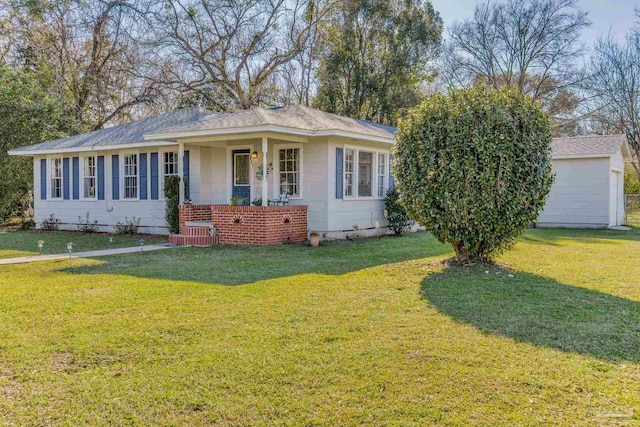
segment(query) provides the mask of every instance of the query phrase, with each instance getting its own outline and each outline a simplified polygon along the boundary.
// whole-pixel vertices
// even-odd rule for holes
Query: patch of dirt
[[[68,352],[58,352],[52,354],[51,359],[49,365],[52,371],[57,372],[64,372],[68,371],[73,370],[76,363],[76,358],[72,353]]]
[[[22,384],[18,380],[16,375],[9,368],[4,365],[0,364],[0,400],[15,400],[19,399],[22,394],[24,390]]]

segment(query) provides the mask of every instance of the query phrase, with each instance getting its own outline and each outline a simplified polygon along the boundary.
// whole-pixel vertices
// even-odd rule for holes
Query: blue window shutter
[[[104,170],[104,156],[97,156],[97,194],[98,200],[104,200],[105,196],[104,191],[105,193]]]
[[[112,200],[119,200],[119,155],[112,155]]]
[[[148,191],[147,190],[147,153],[141,153],[140,156],[140,200],[146,200]]]
[[[79,198],[79,169],[80,171],[79,162],[79,157],[73,157],[72,160],[73,179],[72,186],[73,199],[76,200],[80,199]]]
[[[41,200],[46,200],[47,198],[47,160],[45,159],[41,159],[40,162],[40,180]]]
[[[158,200],[159,196],[158,192],[159,190],[158,157],[158,153],[150,153],[150,169],[151,179],[150,200]]]
[[[343,173],[343,164],[344,160],[343,155],[343,148],[337,147],[336,150],[336,198],[341,200],[343,197],[343,186],[344,182]]]
[[[63,199],[68,200],[70,199],[70,182],[69,178],[70,172],[70,163],[69,158],[63,158]]]
[[[392,169],[393,155],[390,154],[389,157],[389,188],[393,188],[394,186],[394,178],[392,173]]]
[[[190,181],[189,176],[189,152],[187,149],[185,152],[184,150],[183,165],[183,175],[185,191],[185,199],[190,199],[190,190],[189,185]]]

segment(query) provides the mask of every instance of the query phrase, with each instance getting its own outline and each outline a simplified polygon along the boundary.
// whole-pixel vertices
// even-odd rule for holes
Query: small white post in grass
[[[42,240],[38,240],[37,242],[37,246],[39,251],[40,256],[42,254],[44,241]]]
[[[113,236],[109,236],[109,248],[111,248],[113,243]]]
[[[141,249],[141,253],[143,250],[145,240],[142,238],[140,238],[139,241]]]
[[[72,248],[73,248],[73,244],[74,243],[70,242],[66,244],[67,249],[69,254],[69,258],[71,258]]]

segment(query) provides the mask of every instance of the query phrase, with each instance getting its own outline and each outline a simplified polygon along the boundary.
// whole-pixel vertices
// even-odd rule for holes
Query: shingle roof
[[[179,126],[175,126],[155,132],[148,133],[152,139],[154,134],[161,134],[211,130],[254,127],[271,125],[307,131],[344,131],[369,136],[393,139],[396,131],[395,127],[377,124],[372,122],[345,117],[298,105],[293,104],[284,107],[265,109],[267,108],[255,108],[238,112],[213,115],[208,116],[196,122]]]
[[[607,156],[615,154],[619,151],[626,140],[625,134],[616,134],[614,135],[593,135],[573,137],[555,138],[552,141],[552,156],[587,156],[600,155]]]
[[[116,126],[100,130],[31,145],[11,150],[13,152],[27,154],[32,151],[41,150],[64,149],[73,148],[107,146],[145,142],[144,134],[178,124],[184,124],[200,120],[207,116],[216,114],[203,109],[194,108],[192,109],[181,109]]]

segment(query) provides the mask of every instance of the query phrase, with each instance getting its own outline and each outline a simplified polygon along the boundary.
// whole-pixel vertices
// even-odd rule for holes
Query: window
[[[83,157],[83,198],[91,199],[96,197],[96,157]]]
[[[280,149],[278,162],[279,170],[279,190],[280,194],[287,194],[291,196],[300,197],[300,148],[287,148],[285,149]]]
[[[63,171],[62,166],[62,158],[55,158],[50,161],[51,166],[50,169],[50,174],[51,190],[50,195],[52,199],[57,199],[62,198],[62,175]]]
[[[248,186],[250,182],[250,153],[236,153],[234,160],[234,186]]]
[[[372,196],[373,168],[373,153],[360,151],[358,157],[358,197],[368,197]]]
[[[178,152],[165,152],[163,155],[163,177],[175,175],[178,175]]]
[[[345,177],[345,196],[349,197],[354,195],[353,189],[354,177],[354,165],[355,161],[354,156],[355,151],[351,149],[345,149],[344,173]]]
[[[387,168],[386,161],[386,155],[382,153],[378,153],[377,179],[377,197],[385,197],[385,180]]]
[[[177,176],[179,172],[178,167],[178,152],[164,152],[162,155],[162,183],[163,189],[166,182],[166,178],[170,176]],[[164,191],[162,191],[162,195],[164,195]]]
[[[388,181],[388,154],[351,148],[344,148],[344,197],[370,197],[383,198],[387,189]]]
[[[130,154],[124,156],[124,171],[123,175],[124,179],[124,199],[136,199],[138,196],[138,154]]]

